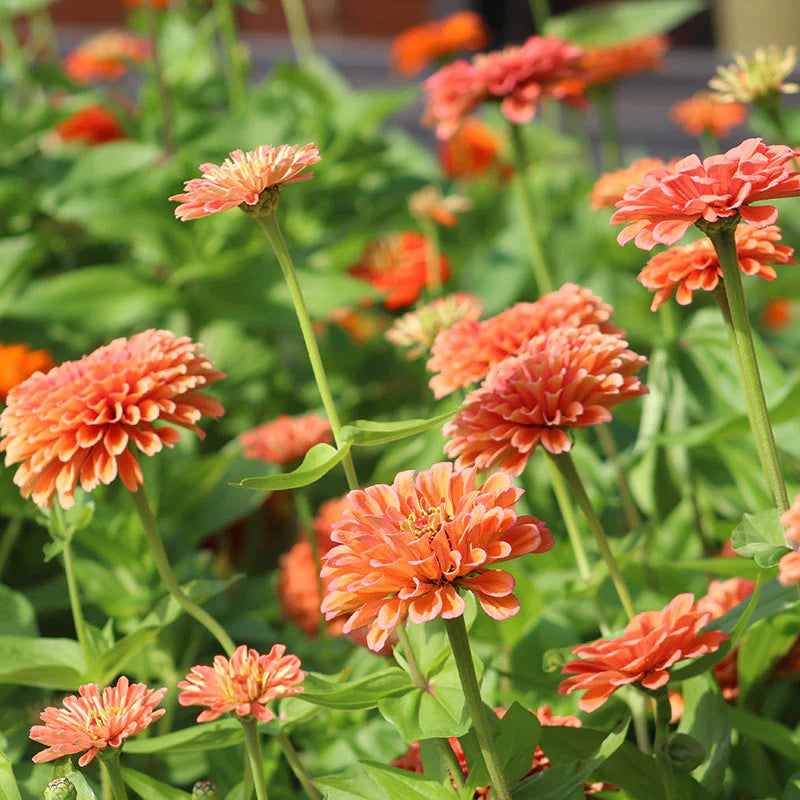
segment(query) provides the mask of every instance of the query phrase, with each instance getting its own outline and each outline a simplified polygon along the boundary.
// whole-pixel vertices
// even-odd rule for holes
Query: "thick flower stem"
[[[429,298],[434,299],[441,294],[441,271],[440,267],[441,251],[439,232],[437,225],[433,220],[426,218],[418,220],[423,233],[427,238],[429,242],[428,257],[426,264],[427,270],[426,274],[427,292]]]
[[[544,35],[544,27],[551,15],[550,4],[549,0],[529,0],[529,3],[534,22],[535,28],[539,35]]]
[[[299,64],[303,65],[313,58],[314,52],[310,28],[304,5],[303,0],[281,0],[283,9],[287,24],[289,36],[296,59]]]
[[[63,542],[62,554],[70,604],[77,638],[80,645],[88,668],[91,661],[91,657],[80,596],[74,572],[71,543],[68,539]]]
[[[613,85],[597,86],[592,92],[592,99],[597,109],[603,170],[609,172],[618,169],[620,165],[620,146],[617,122],[614,107],[614,94]]]
[[[718,138],[709,130],[704,130],[701,135],[700,139],[701,151],[704,158],[706,158],[721,152],[721,148]]]
[[[730,315],[723,314],[738,358],[741,379],[747,403],[751,429],[754,435],[770,490],[781,513],[788,509],[788,497],[764,393],[754,347],[750,322],[745,300],[735,240],[734,227],[726,226],[705,230],[716,250],[723,273],[723,287]]]
[[[159,44],[158,16],[155,7],[152,3],[146,2],[145,7],[149,35],[152,51],[153,76],[157,91],[162,123],[162,141],[164,150],[169,156],[174,152],[173,129],[173,119],[171,99],[165,79]]]
[[[285,732],[281,731],[278,735],[278,741],[284,755],[291,768],[310,800],[323,800],[323,796],[315,786],[312,779],[301,762],[297,753],[289,738]]]
[[[303,295],[291,257],[274,213],[264,213],[253,216],[264,232],[277,257],[291,296],[318,389],[328,418],[337,448],[341,448],[343,443],[341,422],[329,387],[325,371]],[[358,481],[349,451],[342,460],[349,488],[353,490],[359,487]]]
[[[629,530],[635,530],[641,526],[642,519],[635,504],[629,484],[626,470],[622,463],[613,437],[607,425],[601,424],[595,427],[601,448],[607,460],[611,462],[616,476],[623,510]]]
[[[569,452],[564,452],[557,455],[550,455],[553,461],[566,481],[568,487],[584,514],[594,537],[598,548],[606,564],[624,610],[629,619],[633,617],[635,613],[630,593],[625,582],[620,568],[612,552],[600,521],[592,505]]]
[[[242,66],[241,45],[238,39],[234,9],[232,0],[214,0],[216,19],[222,45],[223,59],[223,70],[225,77],[230,108],[234,112],[238,113],[245,109],[245,87]]]
[[[127,800],[127,793],[122,774],[120,762],[120,754],[119,750],[115,750],[108,756],[101,757],[101,762],[104,768],[110,784],[114,800]]]
[[[537,226],[528,188],[525,177],[527,172],[528,158],[522,131],[518,125],[509,122],[510,137],[512,145],[514,165],[514,172],[512,182],[515,200],[522,215],[528,241],[533,269],[539,293],[543,294],[552,291],[554,287],[541,245]]]
[[[472,720],[481,753],[489,774],[492,788],[498,800],[511,800],[511,792],[502,770],[498,752],[494,741],[486,709],[482,701],[475,671],[465,622],[463,616],[444,620],[466,701],[468,711]]]
[[[235,645],[222,626],[209,614],[183,592],[170,566],[157,523],[149,504],[143,488],[139,487],[137,491],[130,493],[144,530],[148,545],[159,575],[167,591],[178,603],[184,611],[194,618],[208,630],[222,646],[228,656],[232,655],[235,649]]]
[[[667,688],[665,686],[656,693],[655,715],[655,755],[659,770],[666,800],[677,800],[678,796],[676,792],[673,769],[667,748],[669,735],[669,724],[671,717],[671,710]]]
[[[263,768],[263,762],[261,744],[257,728],[257,720],[253,717],[241,717],[240,722],[243,730],[249,766],[255,788],[257,800],[268,800],[266,781]]]

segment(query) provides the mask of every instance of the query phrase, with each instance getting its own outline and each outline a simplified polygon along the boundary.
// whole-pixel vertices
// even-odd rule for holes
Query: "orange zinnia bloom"
[[[648,170],[658,167],[665,167],[666,163],[662,160],[657,158],[642,158],[634,162],[629,166],[600,176],[589,195],[592,209],[597,210],[608,207],[613,208],[623,197],[628,187],[639,182],[643,176]]]
[[[112,113],[98,105],[93,105],[76,112],[59,123],[54,129],[62,141],[83,141],[91,145],[95,145],[126,138],[126,133]]]
[[[134,447],[149,456],[159,452],[165,444],[171,447],[180,435],[173,427],[154,427],[154,421],[176,424],[204,436],[196,423],[204,416],[220,417],[224,412],[222,405],[199,390],[224,377],[187,337],[176,337],[171,331],[151,329],[127,339],[117,339],[79,360],[62,364],[45,375],[38,372],[8,392],[7,406],[0,417],[0,451],[5,451],[5,466],[22,462],[13,479],[24,497],[30,497],[41,507],[50,507],[56,492],[62,509],[74,504],[74,491],[79,482],[84,491],[91,491],[101,482],[109,485],[118,474],[127,488],[134,492],[143,481],[141,470],[133,451]]]
[[[443,20],[439,20],[409,28],[400,34],[392,43],[391,56],[396,71],[401,75],[410,77],[417,74],[437,60],[465,50],[478,50],[486,46],[488,38],[484,23],[479,14],[468,11],[453,14]]]
[[[708,157],[702,161],[695,155],[688,156],[673,165],[649,170],[640,181],[628,189],[611,219],[612,224],[628,223],[616,239],[622,245],[633,239],[638,248],[649,250],[658,243],[669,245],[675,244],[690,226],[701,220],[712,223],[741,214],[743,221],[759,229],[776,223],[778,212],[774,206],[751,206],[752,202],[800,195],[800,172],[794,171],[792,161],[800,152],[783,145],[766,146],[761,138],[750,138],[724,154]]]
[[[762,314],[763,323],[766,328],[773,332],[777,331],[785,327],[791,322],[795,315],[795,309],[793,301],[787,298],[773,298],[766,303],[763,309]]]
[[[451,463],[440,463],[416,475],[410,470],[399,473],[391,486],[381,484],[347,494],[348,506],[335,524],[332,539],[338,544],[325,555],[321,575],[329,581],[322,609],[328,619],[349,613],[343,632],[368,625],[367,644],[373,650],[381,649],[391,632],[408,617],[416,624],[438,617],[449,619],[462,615],[465,606],[458,590],[474,591],[484,611],[497,620],[505,619],[519,612],[519,604],[512,594],[515,579],[506,571],[487,569],[493,564],[530,553],[546,553],[554,544],[547,526],[532,516],[517,516],[514,507],[524,492],[511,485],[511,477],[504,473],[493,474],[482,486],[476,486],[476,470],[455,471]]]
[[[308,450],[317,444],[333,442],[330,422],[314,413],[294,417],[281,415],[271,422],[241,434],[239,439],[244,448],[244,457],[283,466],[305,456]]]
[[[654,611],[637,614],[628,624],[622,637],[612,640],[601,639],[589,645],[578,645],[571,652],[581,658],[567,663],[561,673],[573,674],[561,682],[558,692],[567,695],[575,691],[586,691],[578,704],[582,711],[591,712],[603,705],[617,689],[624,685],[639,684],[646,689],[654,690],[666,685],[670,677],[668,669],[680,661],[714,652],[730,637],[722,631],[700,632],[712,618],[711,611],[698,611],[692,594],[684,593],[676,596],[663,611]]]
[[[34,725],[30,731],[30,738],[39,743],[47,745],[47,749],[36,754],[33,759],[36,764],[83,752],[78,764],[83,768],[101,751],[109,747],[120,748],[128,737],[138,734],[165,713],[165,709],[155,709],[167,692],[166,688],[151,690],[142,683],[131,684],[126,676],[121,676],[115,687],[105,687],[101,693],[97,684],[91,683],[80,686],[77,695],[71,695],[63,699],[63,708],[46,707],[40,716],[45,725]]]
[[[47,350],[31,350],[27,344],[14,344],[6,345],[0,344],[0,402],[5,403],[8,394],[11,389],[24,381],[33,374],[37,372],[48,372],[54,365],[50,355]]]
[[[572,445],[566,429],[585,427],[611,421],[610,409],[624,401],[649,392],[635,374],[648,360],[627,348],[627,342],[618,336],[601,333],[595,325],[581,328],[558,328],[533,337],[521,355],[507,358],[494,367],[482,385],[468,394],[462,407],[442,430],[449,439],[444,448],[459,469],[474,467],[483,470],[496,467],[517,477],[521,473],[540,442],[548,452],[556,454],[570,450]]]
[[[64,67],[66,75],[75,82],[86,83],[96,80],[111,81],[121,78],[127,71],[129,62],[140,63],[148,60],[152,53],[150,44],[145,38],[133,35],[125,31],[111,30],[103,32],[84,41],[64,59]]]
[[[495,131],[476,116],[468,116],[461,124],[451,138],[440,143],[439,152],[439,160],[445,174],[452,178],[476,178],[494,166],[498,166],[501,147],[501,140]]]
[[[663,68],[663,56],[669,46],[669,38],[663,35],[655,35],[607,46],[586,46],[580,64],[583,73],[581,77],[590,86],[606,84],[616,81],[621,78],[647,71],[653,71]]]
[[[429,185],[409,196],[408,204],[411,215],[421,220],[429,220],[446,227],[454,227],[458,220],[457,214],[471,208],[471,203],[467,198],[457,195],[444,196],[438,187]]]
[[[383,305],[390,310],[412,305],[418,298],[422,290],[430,284],[433,271],[438,268],[440,282],[446,281],[450,275],[450,264],[446,256],[440,254],[438,266],[433,264],[433,244],[428,237],[413,231],[405,231],[398,234],[386,235],[368,245],[359,263],[349,270],[350,274],[368,281],[376,290],[387,293]]]
[[[800,495],[797,495],[791,507],[782,514],[780,520],[784,527],[785,537],[788,541],[800,546]]]
[[[231,712],[241,717],[251,716],[262,722],[269,722],[275,715],[266,705],[276,699],[297,695],[303,691],[301,684],[307,674],[300,669],[301,663],[297,656],[285,655],[286,645],[275,644],[267,654],[262,654],[241,644],[229,659],[222,655],[215,656],[213,666],[198,665],[193,667],[185,680],[178,683],[178,688],[183,690],[177,698],[181,706],[208,706],[197,718],[198,723],[215,720],[225,713]]]
[[[605,333],[622,333],[609,322],[614,310],[588,289],[568,282],[555,291],[542,296],[533,303],[518,303],[497,315],[480,322],[470,319],[456,323],[437,336],[431,348],[432,357],[427,364],[427,370],[439,373],[429,381],[437,399],[461,388],[484,379],[492,367],[507,357],[520,354],[533,337],[557,327],[579,327],[590,324],[596,325]]]
[[[701,92],[688,99],[674,105],[670,111],[670,118],[684,129],[689,135],[700,136],[707,131],[717,138],[723,138],[727,136],[732,128],[744,124],[748,115],[747,107],[741,103],[720,101],[714,94],[709,92]]]
[[[793,550],[781,558],[778,565],[779,569],[778,581],[784,586],[788,586],[800,584],[800,552]]]
[[[638,276],[638,280],[648,289],[657,290],[651,305],[653,311],[669,299],[673,292],[678,303],[685,306],[691,303],[694,290],[712,291],[717,287],[723,274],[715,248],[707,236],[697,241],[686,245],[675,246],[650,258]],[[776,225],[760,229],[744,224],[736,226],[735,237],[740,269],[746,275],[756,275],[771,281],[778,275],[770,264],[795,264],[792,247],[776,243],[781,239],[780,230]]]

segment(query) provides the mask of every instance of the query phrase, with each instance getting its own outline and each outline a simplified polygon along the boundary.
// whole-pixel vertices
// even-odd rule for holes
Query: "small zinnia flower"
[[[633,239],[638,248],[649,250],[658,243],[669,245],[676,243],[691,225],[701,220],[711,224],[740,214],[744,221],[757,228],[763,228],[776,222],[778,215],[776,207],[749,205],[758,201],[800,195],[800,172],[793,171],[792,159],[800,153],[784,145],[765,145],[761,138],[750,138],[724,154],[711,156],[702,161],[694,154],[668,166],[649,170],[639,182],[629,187],[611,219],[612,224],[628,223],[616,239],[622,245]]]
[[[260,146],[253,151],[234,150],[220,165],[206,163],[199,165],[204,177],[186,181],[184,193],[173,195],[168,199],[182,203],[175,209],[175,216],[184,221],[196,219],[239,206],[245,209],[258,205],[263,195],[265,203],[274,205],[281,188],[285,184],[310,180],[314,174],[304,170],[321,160],[318,148],[312,143],[304,145]]]
[[[448,177],[472,179],[479,177],[493,167],[500,167],[501,139],[495,131],[478,117],[469,115],[450,138],[440,143],[439,150],[439,160],[443,170]]]
[[[333,442],[330,422],[314,413],[293,417],[283,414],[271,422],[241,434],[239,439],[244,448],[244,457],[283,466],[303,457],[316,444]]]
[[[784,586],[790,586],[800,584],[800,551],[793,550],[785,554],[780,560],[778,565],[779,569],[778,581]]]
[[[600,176],[589,195],[592,209],[596,210],[609,207],[613,208],[618,201],[622,199],[627,189],[633,184],[638,183],[648,170],[658,167],[665,167],[667,163],[657,158],[642,158],[634,162],[629,166]]]
[[[670,679],[669,668],[680,661],[714,652],[730,637],[722,631],[700,632],[712,618],[711,612],[696,609],[693,594],[685,593],[676,596],[663,611],[654,611],[637,614],[628,624],[623,635],[619,639],[607,640],[601,639],[591,644],[577,646],[571,652],[581,658],[570,662],[562,668],[562,673],[573,674],[559,684],[559,693],[568,695],[575,691],[586,691],[578,704],[582,711],[591,712],[603,705],[619,687],[630,684],[640,684],[643,688],[654,690],[666,685]]]
[[[716,288],[723,274],[715,248],[707,236],[687,245],[676,246],[651,257],[638,276],[638,280],[648,289],[657,290],[651,305],[653,311],[669,299],[673,292],[678,303],[684,305],[691,303],[694,290],[712,291]],[[772,280],[778,275],[771,264],[795,264],[792,247],[776,243],[781,239],[780,230],[776,225],[760,229],[744,224],[736,226],[735,237],[740,269],[746,275],[757,275],[767,280]]]
[[[604,85],[628,76],[648,71],[654,71],[663,68],[663,57],[669,46],[669,39],[663,35],[656,35],[621,42],[613,45],[599,46],[585,46],[579,65],[581,72],[581,77],[589,86]]]
[[[691,136],[700,136],[707,131],[717,138],[723,138],[727,136],[732,128],[742,125],[747,119],[748,114],[747,107],[741,103],[722,101],[715,95],[709,92],[701,92],[688,99],[675,104],[670,111],[670,117],[672,121],[679,125]]]
[[[96,35],[84,41],[64,59],[65,74],[71,79],[80,83],[87,83],[95,80],[112,81],[119,79],[127,72],[129,63],[140,63],[148,60],[152,52],[150,44],[145,38],[133,35],[125,31],[109,30]]]
[[[569,451],[573,445],[566,430],[608,422],[612,419],[610,409],[622,402],[649,392],[634,373],[647,363],[647,359],[628,349],[626,341],[618,336],[601,333],[594,325],[581,328],[557,328],[534,337],[519,356],[509,357],[493,368],[482,385],[468,394],[462,407],[442,430],[449,439],[444,448],[459,468],[475,467],[482,471],[496,466],[516,477],[522,473],[528,460],[539,444],[552,454]]]
[[[231,711],[241,717],[252,716],[262,722],[269,722],[275,715],[266,705],[276,699],[297,695],[303,691],[301,684],[307,674],[300,669],[301,663],[297,656],[285,655],[286,645],[275,644],[267,654],[260,654],[254,649],[240,645],[229,659],[222,655],[215,656],[213,666],[198,665],[193,667],[185,679],[177,684],[182,691],[177,698],[181,706],[207,706],[196,719],[200,723],[214,720]]]
[[[797,495],[791,507],[781,514],[780,520],[784,528],[785,538],[796,545],[800,546],[800,495]]]
[[[95,145],[126,138],[126,133],[116,118],[111,112],[99,105],[93,105],[77,111],[59,123],[54,130],[60,140],[64,142],[71,141],[82,141],[90,145]]]
[[[476,485],[476,470],[456,471],[451,463],[440,463],[416,475],[410,470],[398,473],[392,485],[375,485],[347,494],[348,505],[334,526],[332,537],[336,545],[325,555],[321,576],[329,581],[322,609],[328,619],[349,613],[343,632],[368,625],[367,642],[371,650],[380,650],[393,630],[407,618],[417,624],[439,617],[449,619],[462,616],[465,606],[459,590],[473,591],[485,612],[495,619],[504,620],[519,612],[519,603],[513,595],[514,579],[508,572],[488,568],[493,564],[531,553],[546,553],[553,545],[553,538],[544,523],[531,516],[518,516],[513,509],[524,491],[512,486],[509,474],[496,473],[481,486]]]
[[[131,492],[144,482],[134,449],[151,456],[178,440],[179,433],[169,426],[154,427],[156,421],[184,427],[203,437],[204,433],[196,426],[202,416],[219,417],[225,412],[220,403],[199,391],[224,377],[199,350],[200,345],[169,331],[151,329],[127,339],[119,338],[77,361],[65,362],[46,373],[36,373],[8,393],[7,406],[0,417],[0,451],[5,451],[5,466],[22,462],[13,479],[24,497],[31,497],[39,507],[50,507],[56,492],[62,509],[74,504],[74,491],[77,485],[90,492],[101,482],[109,485],[117,475]]]
[[[749,59],[738,53],[734,58],[734,63],[726,67],[718,67],[716,76],[709,81],[709,86],[720,100],[729,102],[734,101],[746,103],[760,100],[774,93],[794,94],[800,91],[798,84],[784,82],[793,71],[797,62],[796,49],[792,46],[784,50],[773,45],[767,48],[758,48]]]
[[[0,344],[0,402],[5,403],[8,394],[11,389],[24,381],[36,372],[48,372],[55,365],[47,350],[31,350],[27,344]]]
[[[105,687],[101,693],[97,684],[91,683],[79,686],[79,694],[65,697],[61,708],[47,707],[40,715],[43,725],[32,726],[29,737],[38,743],[46,745],[47,749],[36,754],[32,760],[37,763],[46,762],[74,754],[83,753],[77,764],[83,768],[101,751],[109,747],[120,748],[128,737],[138,734],[165,713],[165,709],[155,709],[167,692],[166,688],[151,690],[142,683],[131,684],[126,676],[121,676],[115,687]]]
[[[764,326],[771,332],[776,332],[786,327],[793,319],[795,315],[795,305],[793,301],[788,298],[781,297],[771,299],[766,302],[762,311],[762,318]]]
[[[431,220],[445,227],[453,227],[458,221],[457,213],[471,209],[471,203],[467,198],[456,195],[444,196],[438,187],[429,185],[409,196],[408,204],[411,215],[421,220]]]

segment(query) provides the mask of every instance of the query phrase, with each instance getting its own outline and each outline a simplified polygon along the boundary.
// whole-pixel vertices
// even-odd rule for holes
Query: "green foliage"
[[[753,558],[758,566],[765,568],[776,566],[781,557],[789,550],[785,542],[783,525],[782,527],[777,509],[771,509],[756,515],[744,514],[741,523],[733,530],[732,541],[734,548],[739,555],[748,558]]]

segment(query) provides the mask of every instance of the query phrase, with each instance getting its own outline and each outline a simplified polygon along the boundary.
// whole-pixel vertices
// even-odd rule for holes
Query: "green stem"
[[[551,485],[557,501],[565,525],[581,579],[588,584],[592,578],[592,571],[587,554],[582,542],[577,520],[567,484],[552,458],[549,462]]]
[[[0,581],[9,559],[23,526],[23,518],[20,514],[9,520],[0,543]]]
[[[118,748],[109,755],[100,759],[108,778],[111,787],[114,800],[127,800],[127,793],[123,778],[120,762],[120,752]]]
[[[629,530],[635,530],[642,525],[642,519],[635,504],[629,484],[626,470],[622,463],[613,437],[608,427],[604,423],[595,427],[601,448],[607,460],[611,462],[616,476],[623,510]]]
[[[631,596],[623,577],[619,566],[612,552],[602,526],[589,498],[569,452],[556,455],[551,454],[551,458],[558,468],[565,480],[569,489],[583,512],[586,518],[599,550],[606,564],[624,610],[629,619],[633,617],[635,613]]]
[[[655,754],[660,773],[666,800],[677,800],[673,769],[667,748],[669,735],[669,724],[671,717],[671,710],[667,688],[665,687],[657,691],[655,698],[656,702],[654,714],[656,726],[655,743]]]
[[[529,0],[529,3],[536,31],[540,35],[544,35],[544,31],[545,25],[551,15],[550,5],[549,0]]]
[[[236,648],[234,643],[220,624],[207,612],[187,596],[181,588],[169,562],[157,523],[142,486],[137,491],[129,493],[141,521],[149,547],[159,575],[169,594],[176,600],[183,610],[205,627],[218,641],[230,657]]]
[[[253,794],[254,786],[253,774],[249,764],[249,756],[246,751],[245,758],[244,770],[240,800],[251,800]]]
[[[701,152],[704,158],[721,153],[721,147],[718,139],[710,130],[706,129],[702,133],[700,138]]]
[[[618,169],[620,165],[620,146],[617,122],[614,106],[614,88],[612,84],[595,87],[591,94],[597,108],[601,153],[604,172],[608,172]]]
[[[502,770],[498,752],[494,741],[486,708],[483,703],[474,667],[465,621],[463,616],[444,620],[464,694],[468,711],[471,717],[482,756],[489,774],[492,788],[498,800],[511,800],[511,792]]]
[[[263,768],[263,762],[260,739],[257,728],[257,720],[251,716],[239,718],[244,734],[245,743],[250,770],[255,788],[257,800],[268,800],[266,781]]]
[[[723,313],[738,359],[741,379],[747,403],[751,429],[755,438],[768,484],[780,513],[784,512],[789,506],[787,493],[765,397],[753,342],[751,327],[745,299],[735,240],[734,227],[711,227],[706,231],[717,253],[723,273],[722,288],[727,298],[729,317]]]
[[[77,637],[81,647],[88,670],[91,661],[91,654],[85,626],[86,625],[77,584],[74,572],[74,565],[72,555],[71,542],[65,539],[62,550],[62,554],[68,590],[70,605]]]
[[[677,327],[675,317],[675,310],[671,302],[666,302],[658,310],[658,316],[661,324],[662,334],[667,342],[673,342],[677,337]]]
[[[291,257],[274,213],[263,213],[253,216],[264,232],[277,257],[291,296],[318,389],[329,421],[337,449],[341,449],[343,443],[341,422],[329,387],[325,371],[303,295]],[[348,451],[342,461],[349,488],[354,491],[359,485],[351,455]]]
[[[440,737],[435,739],[435,741],[441,757],[446,766],[451,779],[457,790],[463,789],[465,784],[464,779],[464,775],[459,762],[448,740]]]
[[[152,51],[153,77],[157,91],[162,123],[162,142],[165,153],[170,155],[174,152],[173,129],[173,119],[171,99],[165,79],[159,44],[158,15],[154,5],[149,2],[145,2],[145,10]]]
[[[313,517],[307,495],[300,489],[296,489],[295,494],[295,504],[301,529],[306,532],[311,550],[315,570],[319,602],[320,604],[325,596],[324,582],[321,576],[321,560],[318,540],[313,525]],[[318,628],[318,634],[323,637],[327,635],[327,626],[324,614],[320,613]]]
[[[232,0],[214,0],[216,18],[222,46],[223,58],[223,70],[225,77],[229,102],[231,110],[236,113],[242,112],[245,108],[245,90],[241,54],[241,44],[238,38],[234,10]]]
[[[279,744],[286,759],[295,775],[305,791],[310,800],[323,800],[323,796],[315,786],[311,777],[306,770],[301,761],[295,749],[285,731],[281,731],[277,736]]]
[[[314,50],[310,28],[304,5],[302,0],[281,0],[284,13],[287,24],[289,36],[297,62],[302,65],[307,64],[314,56]]]
[[[430,243],[429,257],[426,264],[426,272],[427,294],[430,299],[434,299],[441,294],[441,273],[440,264],[441,252],[439,232],[437,225],[434,221],[428,218],[420,218],[419,222],[424,235],[426,236]]]
[[[528,160],[525,144],[521,127],[509,122],[510,137],[513,151],[514,167],[512,183],[515,200],[522,215],[528,241],[533,269],[539,293],[543,294],[552,291],[554,287],[541,245],[533,208],[526,179]]]

